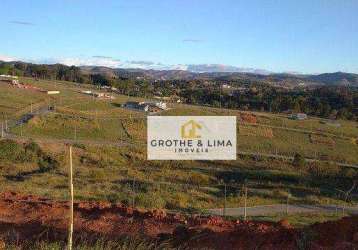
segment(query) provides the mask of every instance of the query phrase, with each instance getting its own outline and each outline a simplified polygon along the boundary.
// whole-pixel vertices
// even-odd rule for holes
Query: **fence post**
[[[226,216],[226,196],[227,190],[226,183],[224,183],[224,203],[223,216]]]
[[[72,250],[72,244],[73,226],[73,217],[74,199],[73,180],[73,174],[72,155],[72,147],[71,145],[69,149],[70,155],[70,174],[69,172],[70,181],[69,179],[71,201],[70,206],[70,217],[68,241],[68,250]]]
[[[74,133],[74,139],[76,142],[77,138],[77,128],[75,124]]]
[[[290,196],[289,192],[287,196],[286,207],[286,213],[288,216],[289,212],[289,200]]]
[[[134,209],[135,205],[135,180],[133,177],[132,186],[132,206]]]
[[[248,192],[247,187],[245,184],[244,191],[245,189],[244,200],[244,221],[246,221],[247,217],[247,194]]]

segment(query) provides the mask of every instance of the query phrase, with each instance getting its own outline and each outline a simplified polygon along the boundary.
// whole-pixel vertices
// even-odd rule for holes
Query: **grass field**
[[[146,122],[144,113],[128,110],[120,107],[120,99],[114,104],[108,101],[92,101],[92,103],[77,103],[71,106],[57,106],[55,114],[51,114],[43,117],[35,117],[27,124],[21,127],[17,127],[12,131],[16,134],[34,138],[53,138],[87,140],[133,141],[138,142],[145,143],[146,137]],[[295,126],[282,128],[276,126],[272,128],[260,123],[257,124],[247,124],[238,126],[238,150],[242,151],[293,156],[298,152],[308,158],[314,158],[354,164],[358,164],[358,146],[352,142],[352,138],[348,138],[349,134],[342,133],[347,137],[342,137],[314,134],[315,138],[321,137],[334,143],[317,143],[311,140],[311,131],[289,130]],[[160,115],[200,115],[222,115],[214,110],[207,109],[203,111],[196,107],[174,107],[173,109],[164,112]],[[239,111],[227,111],[233,115],[239,115]],[[276,121],[277,117],[272,115],[273,123]],[[269,118],[266,118],[264,124],[267,124]],[[280,118],[287,121],[292,122],[286,118]]]
[[[288,194],[292,194],[291,202],[310,204],[342,204],[343,200],[336,188],[347,190],[357,174],[356,170],[337,167],[333,164],[323,163],[311,163],[299,168],[288,161],[242,156],[235,161],[185,161],[181,162],[169,161],[147,161],[145,144],[146,136],[146,114],[122,108],[121,104],[129,100],[143,100],[115,94],[116,100],[97,100],[81,93],[81,90],[94,88],[91,86],[80,86],[75,83],[22,79],[22,81],[44,89],[62,91],[59,95],[50,98],[43,93],[13,88],[8,85],[0,83],[1,92],[0,111],[9,116],[15,111],[19,114],[25,113],[31,103],[50,102],[55,105],[55,112],[32,118],[28,123],[12,128],[12,133],[30,138],[38,139],[40,146],[59,164],[54,168],[38,171],[39,163],[35,160],[31,162],[0,160],[0,169],[1,189],[25,192],[60,199],[68,199],[67,177],[68,161],[68,147],[60,143],[41,142],[41,139],[62,139],[79,140],[74,149],[75,181],[75,198],[81,200],[109,200],[115,202],[119,201],[147,208],[157,207],[183,211],[200,211],[204,209],[222,207],[224,202],[224,186],[227,186],[227,206],[234,207],[243,205],[243,184],[247,183],[249,187],[248,205],[284,203]],[[324,159],[358,164],[358,146],[351,142],[351,137],[358,135],[357,122],[339,121],[342,127],[333,127],[316,118],[311,118],[305,121],[293,121],[280,114],[256,113],[257,124],[239,124],[238,129],[238,150],[252,152],[280,154],[290,156],[299,153],[307,157]],[[186,105],[174,105],[159,115],[229,115],[240,116],[241,111]],[[128,142],[133,144],[120,146],[80,144],[81,140],[85,141]],[[312,132],[330,140],[335,144],[314,143],[310,136]],[[357,203],[357,198],[351,198],[349,204]]]

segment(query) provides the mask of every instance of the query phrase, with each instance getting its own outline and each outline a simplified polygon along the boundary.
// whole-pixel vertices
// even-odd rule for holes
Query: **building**
[[[4,74],[0,75],[0,80],[3,81],[7,81],[16,80],[19,78],[17,76],[7,75],[2,75]]]
[[[123,107],[140,111],[152,113],[156,113],[167,109],[167,107],[166,103],[162,102],[126,102],[123,106]]]
[[[167,104],[164,102],[161,101],[156,103],[150,103],[152,106],[154,104],[155,106],[161,109],[166,110],[167,108]]]
[[[82,91],[81,92],[81,93],[89,95],[92,95],[92,91],[90,90],[84,90]]]
[[[18,85],[19,83],[18,77],[17,76],[7,75],[0,75],[0,81],[5,81],[11,83],[13,85]]]
[[[135,109],[145,111],[144,108],[144,106],[142,102],[129,102],[131,101],[127,102],[123,105],[123,107],[131,109]]]
[[[115,97],[107,93],[103,93],[99,92],[97,93],[93,93],[94,96],[98,98],[106,99],[110,99],[111,100],[115,99]]]
[[[297,120],[304,120],[308,118],[307,114],[303,113],[295,113],[297,114],[292,114],[290,115],[290,119]]]
[[[53,95],[60,94],[60,91],[54,90],[40,90],[40,92],[45,93],[49,95]]]
[[[227,84],[222,84],[222,88],[225,89],[230,89],[231,87],[231,85]]]
[[[156,99],[160,101],[163,101],[171,103],[180,103],[182,102],[179,96],[175,95],[171,95],[173,96],[154,96],[154,99]]]
[[[60,94],[60,91],[52,90],[50,90],[45,92],[49,95],[53,95]]]

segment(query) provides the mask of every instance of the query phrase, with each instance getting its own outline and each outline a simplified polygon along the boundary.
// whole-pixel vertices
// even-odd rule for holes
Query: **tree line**
[[[144,78],[138,79],[121,74],[119,70],[116,75],[110,77],[103,74],[84,73],[79,67],[59,64],[48,65],[19,62],[0,62],[0,74],[10,74],[41,79],[69,81],[73,82],[105,86],[105,85],[117,88],[119,92],[126,95],[146,97],[151,97],[155,95],[164,96],[169,96],[176,95],[189,104],[207,105],[232,109],[239,109],[260,111],[279,112],[289,111],[294,112],[302,112],[312,115],[328,118],[333,118],[354,120],[358,120],[358,91],[356,88],[344,86],[322,86],[311,88],[286,89],[275,87],[270,84],[261,81],[255,82],[247,82],[247,80],[239,80],[225,81],[212,79],[194,80],[149,80]],[[232,89],[223,89],[223,83],[232,86]]]

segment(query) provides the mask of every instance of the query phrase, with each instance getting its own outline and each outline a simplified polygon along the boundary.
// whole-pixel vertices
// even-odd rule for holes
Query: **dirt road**
[[[265,216],[279,214],[284,214],[288,212],[289,214],[306,213],[317,213],[321,212],[328,213],[338,213],[342,214],[344,209],[345,213],[350,214],[358,215],[358,206],[352,207],[347,207],[331,205],[295,205],[277,204],[272,205],[266,205],[250,207],[247,207],[247,216]],[[225,215],[230,216],[244,216],[244,207],[240,207],[236,208],[225,208]],[[208,213],[214,215],[224,215],[224,208],[218,208],[216,209],[211,209],[207,210]]]

